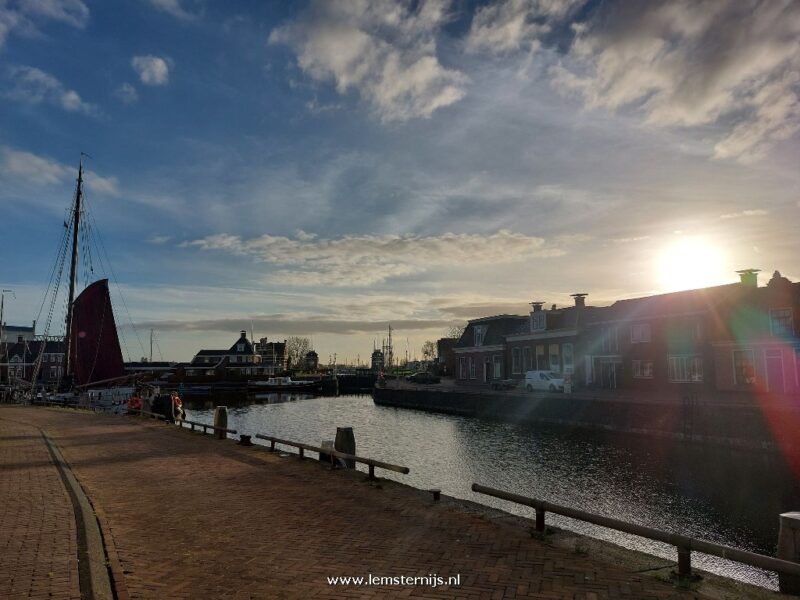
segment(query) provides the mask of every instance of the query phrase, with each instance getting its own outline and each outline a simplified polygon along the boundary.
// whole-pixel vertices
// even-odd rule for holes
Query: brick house
[[[528,317],[513,315],[497,315],[469,321],[462,335],[453,348],[456,361],[456,382],[460,384],[470,384],[487,383],[491,381],[509,378],[506,358],[506,336],[516,331],[527,322]]]
[[[6,346],[4,356],[0,357],[0,384],[9,384],[16,378],[30,381],[33,376],[36,362],[40,354],[43,352],[41,366],[37,378],[37,384],[49,384],[56,383],[63,376],[64,360],[64,341],[48,340],[23,340]]]
[[[506,336],[507,361],[510,366],[509,377],[515,379],[524,379],[526,372],[530,370],[546,370],[562,374],[576,383],[584,380],[582,335],[588,320],[592,318],[599,309],[585,305],[585,293],[572,294],[575,304],[571,307],[544,309],[544,302],[531,302],[532,310],[518,330]]]

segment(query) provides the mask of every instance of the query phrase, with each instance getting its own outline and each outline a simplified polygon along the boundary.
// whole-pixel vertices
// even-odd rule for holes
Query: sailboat
[[[68,251],[70,258],[69,284],[65,324],[63,372],[55,391],[50,397],[65,403],[88,407],[100,407],[121,412],[126,411],[130,398],[158,398],[159,388],[135,381],[137,376],[126,374],[110,293],[108,279],[100,279],[91,283],[76,297],[79,244],[82,217],[85,211],[83,204],[83,153],[78,170],[77,182],[69,220],[65,224],[66,232],[56,263],[63,265]],[[43,352],[39,352],[29,387],[32,401],[41,367]],[[55,281],[50,313],[45,326],[46,337],[61,281]]]

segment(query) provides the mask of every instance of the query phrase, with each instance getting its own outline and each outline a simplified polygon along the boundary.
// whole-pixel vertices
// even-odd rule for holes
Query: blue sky
[[[496,312],[523,312],[531,299],[564,305],[577,290],[599,305],[622,297],[734,281],[736,269],[755,267],[799,279],[798,255],[800,86],[800,5],[791,1],[659,2],[639,4],[574,0],[512,0],[505,2],[216,2],[212,0],[0,0],[0,229],[3,237],[0,284],[17,292],[7,304],[7,321],[21,324],[36,317],[73,187],[79,152],[88,152],[86,197],[113,265],[118,323],[126,326],[126,353],[134,359],[143,353],[129,322],[136,323],[141,339],[154,327],[164,358],[189,359],[199,347],[229,346],[241,328],[253,328],[257,337],[311,336],[320,355],[365,359],[390,321],[412,356],[454,323]]]

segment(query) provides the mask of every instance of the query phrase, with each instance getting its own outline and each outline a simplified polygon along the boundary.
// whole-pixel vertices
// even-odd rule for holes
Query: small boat
[[[252,381],[248,382],[249,386],[257,387],[263,389],[267,389],[273,391],[292,391],[310,393],[319,392],[322,388],[322,381],[295,381],[287,376],[285,377],[272,377],[265,381]]]

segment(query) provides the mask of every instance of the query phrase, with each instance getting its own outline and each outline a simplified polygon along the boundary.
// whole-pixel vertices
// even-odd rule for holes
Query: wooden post
[[[337,430],[334,445],[334,449],[347,454],[356,455],[356,443],[352,427],[339,427]],[[350,459],[344,461],[346,468],[352,469],[355,468],[355,461]]]
[[[800,562],[800,512],[788,512],[780,515],[780,525],[778,545],[777,558],[788,561],[795,562]],[[781,593],[800,594],[800,577],[792,575],[779,574],[779,589]]]
[[[301,459],[304,458],[304,448],[300,447],[299,448],[299,456]]]
[[[369,467],[368,474],[368,478],[371,480],[375,479],[375,468],[373,464],[369,464],[368,467]]]
[[[273,452],[275,451],[275,442],[274,440],[270,440],[270,451]]]
[[[214,427],[223,428],[228,428],[228,415],[226,406],[217,406],[214,415]],[[214,432],[216,439],[226,439],[226,432],[224,431],[215,430]]]
[[[691,576],[691,553],[690,549],[682,547],[677,547],[678,557],[678,569],[677,574],[681,577],[687,577]]]
[[[545,509],[536,508],[536,520],[535,527],[536,531],[541,532],[545,531]]]

